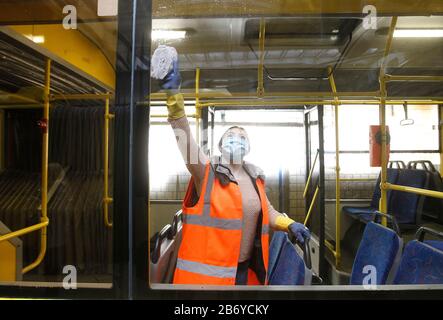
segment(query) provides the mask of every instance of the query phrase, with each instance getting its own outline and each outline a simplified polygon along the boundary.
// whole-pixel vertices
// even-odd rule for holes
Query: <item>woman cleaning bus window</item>
[[[249,140],[246,131],[240,127],[231,127],[224,133],[219,143],[220,156],[208,159],[198,146],[191,133],[188,121],[185,115],[183,97],[179,92],[181,80],[177,61],[175,61],[171,70],[160,84],[167,93],[168,120],[175,131],[179,149],[192,176],[183,204],[184,221],[182,242],[179,250],[177,264],[173,280],[174,284],[261,285],[266,284],[268,259],[269,227],[275,230],[291,232],[301,244],[311,236],[307,228],[275,210],[266,196],[263,172],[257,167],[243,160],[249,151]]]

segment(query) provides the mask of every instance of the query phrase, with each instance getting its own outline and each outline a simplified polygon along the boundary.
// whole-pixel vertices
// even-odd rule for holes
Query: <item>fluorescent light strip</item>
[[[24,36],[31,40],[35,43],[44,43],[45,41],[45,37],[42,35],[28,35],[30,34]]]
[[[151,37],[153,41],[158,40],[166,40],[177,39],[181,39],[185,38],[186,34],[186,31],[182,30],[162,30],[158,29],[160,30],[153,30],[151,34]]]
[[[394,32],[394,37],[399,38],[432,38],[443,37],[443,29],[396,29]]]

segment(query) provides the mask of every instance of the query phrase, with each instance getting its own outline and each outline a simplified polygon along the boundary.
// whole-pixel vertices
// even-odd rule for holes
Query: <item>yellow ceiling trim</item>
[[[20,25],[10,26],[10,28],[33,40],[38,44],[60,58],[68,62],[84,72],[95,78],[111,88],[115,88],[115,72],[112,66],[98,47],[84,36],[77,30],[73,29],[65,30],[61,24],[52,24],[48,25]]]

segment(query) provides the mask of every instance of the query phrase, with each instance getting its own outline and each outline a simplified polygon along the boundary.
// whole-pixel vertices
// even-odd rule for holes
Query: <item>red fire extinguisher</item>
[[[371,125],[370,128],[369,140],[370,148],[370,167],[381,167],[381,125]],[[386,146],[386,156],[387,162],[389,161],[390,151],[390,139],[389,128],[390,127],[386,126],[386,133],[387,137]]]

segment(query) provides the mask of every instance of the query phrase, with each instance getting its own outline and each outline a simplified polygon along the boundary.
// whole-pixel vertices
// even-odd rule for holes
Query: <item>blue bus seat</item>
[[[423,227],[419,228],[419,229],[416,233],[416,239],[419,241],[423,242],[428,245],[439,250],[443,251],[443,233],[429,227]],[[430,234],[433,238],[430,240],[425,240],[425,235]],[[438,238],[442,240],[435,240],[435,238]]]
[[[376,271],[376,284],[379,285],[392,283],[393,278],[399,265],[400,261],[403,244],[402,240],[397,233],[393,230],[371,221],[367,223],[354,262],[351,274],[350,285],[364,285],[363,281],[367,274],[364,268],[367,266],[374,266]]]
[[[270,248],[270,254],[268,268],[268,285],[310,285],[312,280],[312,272],[305,262],[303,257],[289,239],[287,233],[279,231],[274,233]]]
[[[443,284],[443,252],[425,243],[416,240],[412,240],[406,245],[397,274],[394,281],[394,284]]]
[[[286,233],[281,231],[277,231],[273,233],[273,236],[269,246],[269,250],[268,271],[268,279],[272,278],[274,271],[276,265],[281,253],[284,243],[286,239]]]
[[[149,277],[151,283],[165,283],[171,260],[173,254],[174,244],[174,239],[169,236],[172,230],[172,226],[168,224],[160,231],[156,237],[155,241],[155,245],[150,254],[150,272]]]
[[[424,197],[416,194],[399,191],[392,191],[390,202],[390,212],[396,219],[399,225],[404,229],[415,228],[420,222],[422,210],[423,209]],[[400,171],[396,184],[404,186],[426,189],[428,188],[429,180],[429,175],[425,170],[405,169]]]
[[[420,165],[422,169],[429,173],[429,182],[428,189],[435,191],[443,192],[443,182],[439,172],[435,167],[431,161],[427,160],[418,160],[416,161],[410,161],[408,164],[408,168],[413,169],[417,169],[417,166]],[[443,223],[443,199],[436,198],[432,197],[425,197],[424,200],[422,216],[427,218],[438,223]]]
[[[427,240],[425,241],[424,242],[424,243],[429,245],[430,246],[442,251],[443,251],[443,241],[435,240]]]
[[[344,206],[342,209],[344,213],[352,217],[357,218],[361,220],[368,221],[372,220],[372,216],[379,208],[379,201],[381,197],[381,193],[380,186],[381,177],[380,174],[376,182],[371,202],[369,207],[358,207]],[[387,168],[387,182],[395,184],[398,178],[400,169]],[[389,206],[390,200],[392,193],[391,191],[388,191],[388,208]],[[389,212],[389,207],[388,211]]]

